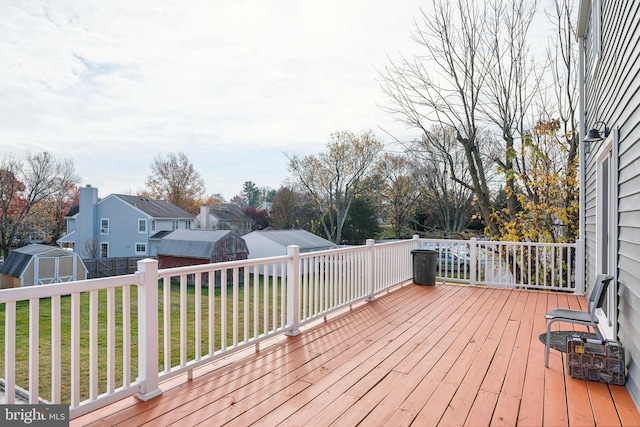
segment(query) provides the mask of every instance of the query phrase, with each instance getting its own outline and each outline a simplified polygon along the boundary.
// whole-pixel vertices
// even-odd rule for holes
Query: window
[[[617,207],[618,199],[617,130],[614,130],[605,143],[597,158],[597,167],[596,184],[597,188],[596,203],[596,273],[611,274],[616,281],[617,263],[617,221],[618,211]],[[599,320],[599,328],[606,339],[614,339],[617,335],[617,298],[615,286],[610,286],[602,310],[597,313]]]
[[[146,219],[138,219],[138,232],[141,233],[146,233],[147,229],[147,223]]]
[[[151,220],[151,231],[155,231],[156,229],[156,222],[155,220]]]
[[[108,258],[109,253],[108,250],[108,243],[101,243],[101,252],[100,254],[101,258]]]
[[[104,235],[108,235],[109,233],[109,219],[107,218],[101,218],[100,223],[100,234]]]
[[[602,48],[602,7],[601,0],[591,0],[591,7],[591,45],[593,59],[592,76],[595,77],[597,73],[601,58]]]
[[[173,220],[172,223],[172,230],[177,230],[179,227],[179,221],[177,220]]]
[[[186,220],[185,224],[185,228],[187,229],[191,229],[191,222],[190,220]]]
[[[146,243],[142,242],[135,244],[135,251],[136,255],[146,255]]]

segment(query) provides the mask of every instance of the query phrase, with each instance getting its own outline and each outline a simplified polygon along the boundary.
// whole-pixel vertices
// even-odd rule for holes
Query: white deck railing
[[[438,279],[468,283],[473,286],[478,285],[545,290],[566,291],[582,294],[584,291],[582,275],[582,258],[575,255],[582,252],[581,242],[570,244],[486,241],[474,239],[469,240],[429,239],[421,240],[420,248],[438,251],[436,267]]]
[[[4,325],[4,359],[0,372],[4,372],[5,403],[15,403],[15,389],[26,389],[31,404],[43,401],[69,404],[72,418],[131,395],[146,400],[161,394],[158,382],[185,373],[191,378],[193,369],[218,358],[251,346],[258,346],[263,341],[280,334],[297,335],[301,326],[360,301],[373,300],[377,294],[411,279],[413,274],[411,251],[420,247],[436,249],[440,252],[439,263],[447,253],[456,253],[455,260],[469,258],[468,264],[443,265],[440,269],[441,278],[479,284],[570,290],[574,289],[575,245],[522,245],[496,242],[423,240],[415,239],[377,244],[371,240],[364,246],[301,254],[297,246],[290,246],[286,256],[157,270],[157,260],[143,260],[138,263],[138,273],[130,275],[0,291],[0,320]],[[29,348],[16,348],[16,343],[25,343],[25,335]]]

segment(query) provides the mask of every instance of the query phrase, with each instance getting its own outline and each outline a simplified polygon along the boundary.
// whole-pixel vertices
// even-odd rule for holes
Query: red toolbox
[[[621,344],[615,341],[605,341],[583,338],[578,335],[571,335],[567,337],[567,371],[571,377],[579,379],[584,379],[619,385],[624,385],[626,380],[624,350]]]

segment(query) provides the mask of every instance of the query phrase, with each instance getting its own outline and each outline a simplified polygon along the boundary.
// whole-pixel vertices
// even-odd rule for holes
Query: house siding
[[[113,257],[133,256],[137,256],[135,249],[135,241],[147,241],[147,237],[138,233],[138,219],[144,216],[140,211],[119,199],[119,198],[110,196],[98,203],[98,218],[109,218],[109,235],[97,235],[101,243],[108,243],[109,247],[109,255]]]
[[[614,140],[613,152],[617,162],[617,173],[618,211],[617,222],[618,244],[616,249],[618,294],[618,337],[629,354],[629,375],[627,387],[638,406],[640,399],[640,287],[640,78],[640,2],[633,0],[602,0],[602,54],[597,74],[591,74],[594,66],[593,45],[590,20],[584,35],[585,45],[585,128],[593,127],[596,121],[603,121],[613,130]],[[587,283],[592,284],[598,271],[596,261],[597,187],[597,159],[607,141],[592,145],[591,152],[586,156],[585,173],[585,239],[586,255],[585,262]],[[618,129],[617,142],[614,136]],[[588,3],[583,0],[583,7]]]
[[[211,261],[207,259],[191,258],[180,257],[168,255],[159,255],[158,258],[159,264],[159,268],[163,269],[187,266],[209,264]]]
[[[75,228],[77,232],[71,231],[57,241],[60,245],[73,243],[73,251],[79,253],[85,258],[90,256],[86,250],[86,243],[97,240],[101,246],[105,244],[108,248],[107,257],[126,257],[155,256],[159,242],[158,238],[151,239],[150,237],[162,231],[172,232],[175,220],[178,229],[185,229],[187,222],[193,221],[194,217],[189,213],[165,200],[153,200],[145,197],[111,194],[102,200],[98,201],[97,188],[83,187],[81,191],[80,203],[76,213],[67,217],[67,224],[69,228]],[[108,221],[108,233],[101,233],[100,224],[103,219]],[[138,245],[145,245],[145,250],[140,252],[136,250]],[[139,229],[141,221],[145,221],[144,232]]]

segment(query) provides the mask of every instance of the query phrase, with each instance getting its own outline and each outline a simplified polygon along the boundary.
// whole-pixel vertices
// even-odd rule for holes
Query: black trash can
[[[417,249],[412,251],[411,250],[412,255],[413,269],[413,282],[419,285],[435,285],[437,257],[438,259],[438,252],[434,250]]]

